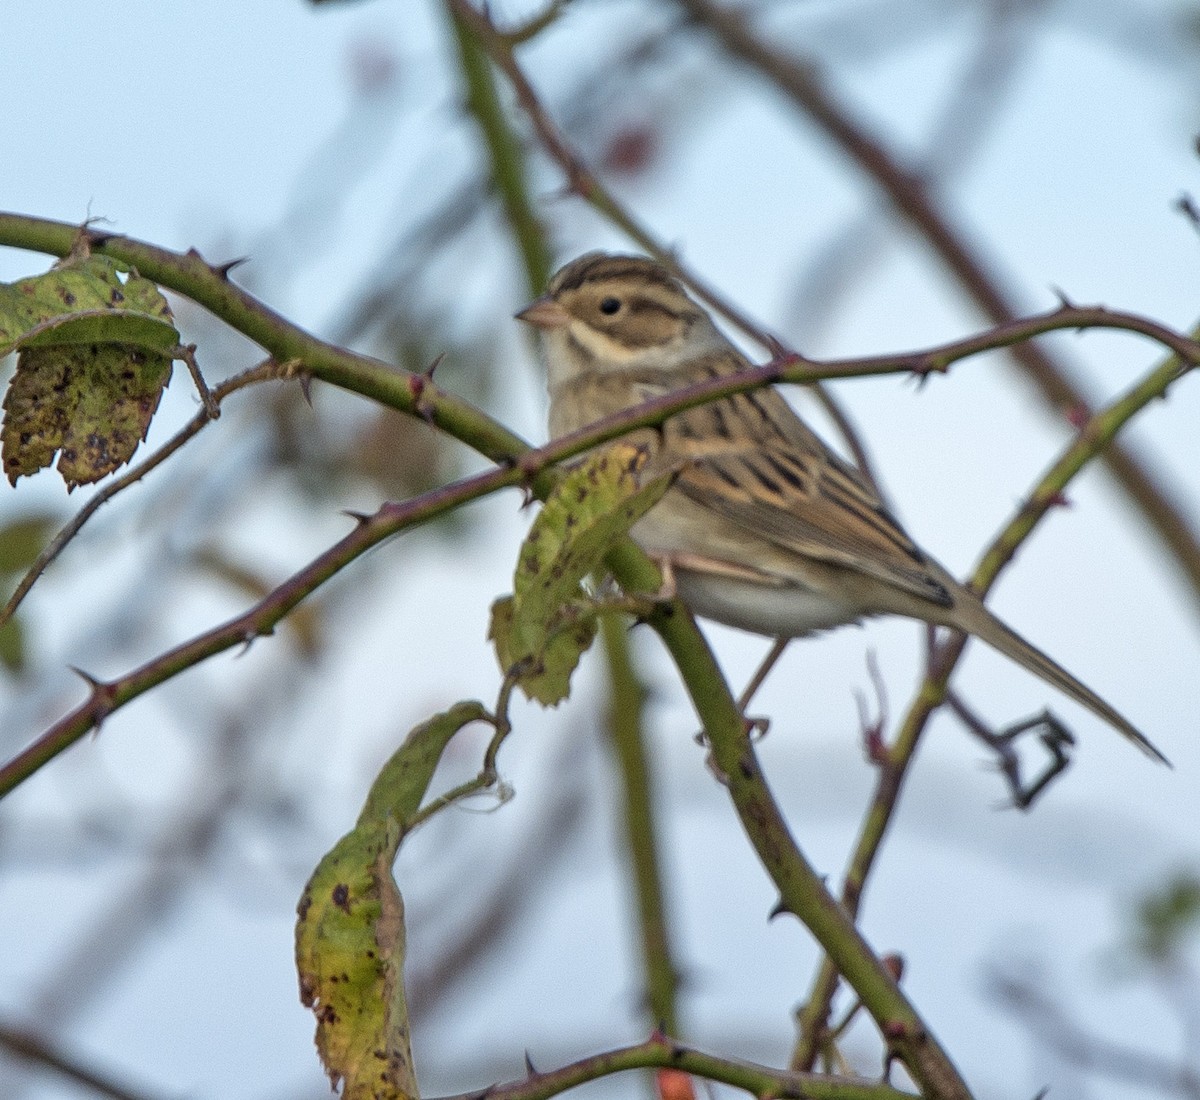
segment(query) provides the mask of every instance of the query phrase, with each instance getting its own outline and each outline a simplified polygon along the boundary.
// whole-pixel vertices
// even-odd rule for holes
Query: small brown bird
[[[680,598],[695,614],[759,634],[787,639],[880,614],[897,614],[973,634],[1095,713],[1156,759],[1166,760],[1145,736],[1107,702],[997,618],[910,538],[859,472],[831,451],[773,387],[726,398],[673,415],[658,428],[631,433],[651,454],[641,476],[652,477],[671,469],[678,473],[670,490],[633,529],[633,537],[650,555],[670,566]],[[552,276],[547,293],[516,315],[539,329],[549,378],[551,437],[578,430],[605,416],[704,380],[737,373],[751,366],[665,268],[647,258],[595,252],[576,259]]]

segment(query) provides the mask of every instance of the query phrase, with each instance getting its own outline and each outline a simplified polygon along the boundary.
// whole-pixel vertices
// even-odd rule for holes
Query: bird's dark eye
[[[621,307],[621,300],[612,296],[602,299],[599,304],[599,308],[602,313],[609,316],[614,315],[618,312]]]

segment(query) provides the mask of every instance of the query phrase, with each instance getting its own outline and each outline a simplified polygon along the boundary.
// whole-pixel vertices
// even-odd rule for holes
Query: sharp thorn
[[[211,270],[222,280],[227,280],[232,270],[245,263],[248,262],[249,257],[240,257],[215,265],[209,265]]]
[[[73,665],[69,665],[70,670],[82,679],[89,687],[95,691],[102,690],[107,686],[101,681],[77,666]]]

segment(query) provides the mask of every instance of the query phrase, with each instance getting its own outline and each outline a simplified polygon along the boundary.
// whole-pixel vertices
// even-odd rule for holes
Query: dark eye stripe
[[[630,314],[661,314],[676,320],[681,319],[685,314],[666,305],[656,300],[645,298],[632,297],[628,299],[627,309]]]

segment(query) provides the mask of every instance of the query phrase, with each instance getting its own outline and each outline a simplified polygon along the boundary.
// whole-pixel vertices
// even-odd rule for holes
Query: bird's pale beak
[[[548,296],[542,296],[532,302],[522,310],[515,314],[515,318],[543,329],[563,328],[570,322],[570,315],[552,298]]]

